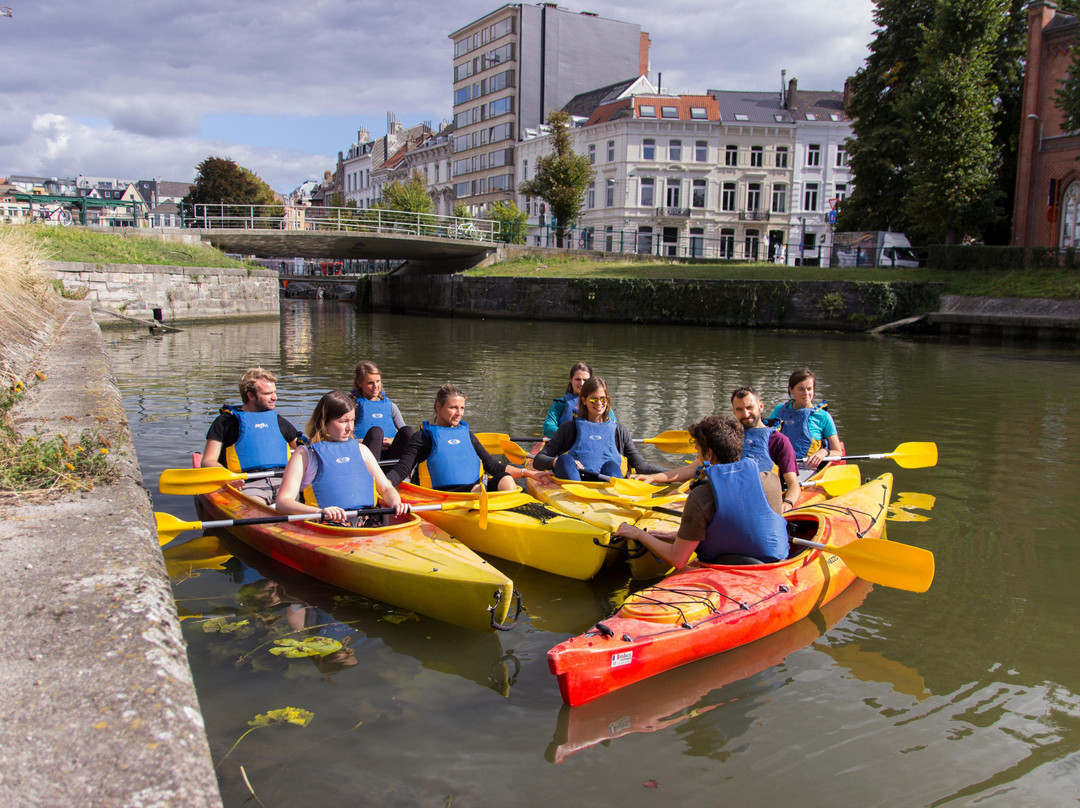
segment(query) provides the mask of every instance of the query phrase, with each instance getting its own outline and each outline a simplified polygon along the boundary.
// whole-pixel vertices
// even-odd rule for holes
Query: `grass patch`
[[[226,257],[221,251],[205,245],[180,242],[168,242],[135,233],[128,235],[115,235],[78,228],[21,225],[20,228],[29,228],[40,245],[42,256],[51,260],[100,264],[131,264],[247,268],[247,264]]]
[[[559,256],[529,256],[467,271],[469,277],[528,277],[622,279],[750,280],[759,281],[822,281],[939,283],[945,294],[1030,298],[1080,299],[1080,270],[1061,269],[939,271],[928,269],[794,267],[767,263],[726,262],[703,264],[687,264],[663,261],[591,261]]]

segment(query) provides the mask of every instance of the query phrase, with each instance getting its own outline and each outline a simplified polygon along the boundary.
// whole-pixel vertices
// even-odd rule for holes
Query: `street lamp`
[[[1039,151],[1041,154],[1043,139],[1043,122],[1039,115],[1033,113],[1026,116],[1030,120],[1039,121]]]

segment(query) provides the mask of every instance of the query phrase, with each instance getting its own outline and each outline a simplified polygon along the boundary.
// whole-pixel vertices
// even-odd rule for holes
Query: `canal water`
[[[519,804],[574,806],[738,805],[1017,806],[1074,803],[1080,796],[1080,635],[1076,602],[1080,431],[1080,351],[1020,343],[941,342],[753,330],[485,321],[358,314],[334,301],[284,301],[281,321],[197,326],[157,339],[133,332],[105,332],[146,481],[152,489],[162,469],[187,466],[221,403],[238,401],[236,382],[244,368],[258,363],[278,373],[278,411],[302,427],[323,391],[348,387],[357,360],[373,359],[409,424],[428,418],[436,388],[451,380],[468,394],[467,420],[478,430],[535,436],[573,361],[587,360],[607,381],[619,419],[640,437],[684,426],[708,412],[727,412],[730,390],[751,383],[773,404],[782,400],[789,371],[809,364],[851,453],[882,453],[905,441],[937,441],[942,459],[933,469],[904,470],[889,461],[863,462],[863,475],[892,472],[908,504],[889,525],[889,538],[933,550],[938,572],[930,592],[917,594],[859,584],[822,612],[763,642],[684,668],[579,708],[564,708],[544,657],[549,648],[607,615],[628,589],[627,577],[615,568],[594,581],[579,583],[493,559],[521,590],[528,613],[511,633],[476,633],[386,607],[291,572],[224,535],[184,534],[164,550],[226,806],[252,805],[245,777],[263,805],[496,806]],[[274,638],[316,636],[339,638],[346,651],[322,662],[270,655]],[[192,499],[155,494],[154,509],[196,520]],[[306,726],[275,720],[289,707],[313,714]],[[650,460],[677,462],[649,447]]]

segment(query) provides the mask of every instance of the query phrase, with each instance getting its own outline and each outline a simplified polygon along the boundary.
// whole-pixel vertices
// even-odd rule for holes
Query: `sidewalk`
[[[69,303],[67,314],[27,372],[40,371],[47,379],[34,385],[16,413],[20,430],[79,435],[88,428],[109,435],[124,476],[115,484],[47,503],[7,497],[0,499],[0,746],[0,805],[10,808],[56,808],[73,806],[218,807],[221,802],[179,624],[155,531],[149,496],[143,487],[120,396],[88,303]]]

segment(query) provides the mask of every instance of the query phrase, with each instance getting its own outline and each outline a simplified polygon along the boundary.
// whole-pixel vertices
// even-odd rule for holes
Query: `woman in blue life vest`
[[[776,562],[788,558],[789,546],[785,521],[781,514],[781,484],[776,474],[761,471],[753,458],[739,459],[743,448],[743,427],[732,416],[708,416],[689,428],[689,433],[699,448],[697,462],[702,465],[702,471],[691,487],[677,532],[647,531],[624,522],[617,528],[615,535],[639,541],[653,553],[677,569],[685,566],[695,551],[699,561],[714,564],[744,565]]]
[[[392,401],[382,388],[380,369],[371,361],[361,361],[356,365],[352,392],[357,404],[357,414],[355,432],[376,458],[398,459],[414,432],[413,428],[406,425],[397,404]]]
[[[395,508],[399,516],[410,510],[383,473],[371,452],[354,437],[356,406],[354,396],[343,391],[331,391],[322,396],[305,428],[311,443],[296,450],[288,461],[276,500],[277,510],[284,514],[321,513],[326,521],[347,522],[345,511],[374,507],[378,496],[387,507]],[[303,490],[306,502],[299,501]]]
[[[460,389],[451,384],[445,384],[436,395],[432,422],[425,422],[405,448],[396,466],[387,473],[387,478],[395,485],[410,478],[417,470],[419,484],[426,487],[449,491],[479,491],[482,475],[488,475],[487,490],[513,491],[517,489],[517,480],[526,478],[545,479],[550,474],[501,462],[492,457],[471,432],[468,423],[463,420],[466,397]]]
[[[598,377],[589,377],[581,386],[576,417],[562,424],[533,461],[534,467],[542,469],[554,469],[556,477],[567,480],[599,480],[601,475],[609,477],[622,477],[622,458],[627,458],[628,466],[643,474],[660,472],[664,469],[646,462],[634,444],[625,426],[616,422],[611,415],[611,398],[604,380]]]
[[[594,375],[590,365],[584,362],[577,362],[571,366],[567,387],[563,396],[554,400],[545,418],[543,433],[545,438],[552,438],[561,424],[573,419],[578,410],[579,400],[582,384]]]
[[[814,403],[816,375],[806,367],[792,373],[788,382],[789,401],[774,408],[769,420],[779,422],[781,431],[790,440],[801,463],[810,468],[816,468],[825,462],[839,459],[844,453],[832,416],[827,409],[827,402]]]

